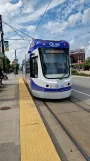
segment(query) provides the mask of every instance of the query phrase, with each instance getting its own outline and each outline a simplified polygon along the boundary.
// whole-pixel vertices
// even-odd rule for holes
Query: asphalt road
[[[73,83],[72,88],[72,96],[76,98],[89,104],[90,106],[90,77],[83,77],[73,76],[72,81],[72,85]]]

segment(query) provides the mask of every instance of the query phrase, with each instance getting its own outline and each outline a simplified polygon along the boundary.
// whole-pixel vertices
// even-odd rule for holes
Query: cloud
[[[35,11],[35,6],[38,4],[39,0],[22,0],[24,8],[23,13],[23,14],[26,13],[24,14],[29,14]]]
[[[80,3],[83,3],[87,1],[88,0],[80,0]]]
[[[69,25],[72,25],[70,26],[74,25],[79,21],[81,21],[81,23],[86,24],[88,21],[89,23],[90,17],[90,8],[89,8],[85,10],[83,14],[80,13],[82,12],[79,12],[70,16],[68,19]]]
[[[68,19],[69,26],[75,26],[76,23],[82,20],[82,15],[79,11],[79,13],[71,15]]]
[[[90,34],[89,35],[90,30],[89,23],[90,25],[89,19],[90,9],[88,0],[53,0],[50,5],[44,18],[37,31],[35,36],[36,38],[51,39],[57,40],[64,39],[68,41],[70,41],[71,47],[72,48],[79,48],[83,46],[86,47],[87,53],[89,53],[89,48],[87,44],[89,40]],[[38,23],[46,8],[48,1],[49,0],[44,0],[42,3],[42,0],[18,0],[18,2],[13,4],[12,1],[8,0],[0,0],[0,12],[3,16],[3,20],[9,23],[9,24],[26,33],[32,35]],[[12,40],[14,41],[10,41],[10,50],[17,48],[21,48],[24,46],[27,48],[28,41],[16,41]],[[4,26],[4,33],[5,33],[4,37],[11,38],[20,38],[20,37],[15,35],[17,34],[9,27],[5,25]],[[17,51],[17,55],[20,61],[21,62],[25,54],[26,49],[20,49],[18,50]],[[10,59],[13,59],[14,52],[9,51],[8,54]],[[29,37],[24,36],[27,38]]]
[[[17,20],[18,22],[20,20],[21,23],[26,23],[31,21],[35,21],[39,20],[40,16],[42,16],[47,6],[47,4],[44,4],[36,10],[34,8],[34,12],[25,16],[24,14],[23,18],[21,15]],[[58,6],[66,0],[54,0],[50,5],[48,9],[46,10],[48,11]],[[27,11],[26,12],[30,13],[28,12],[29,10],[29,9],[27,6]],[[24,13],[24,12],[23,11],[23,13]]]
[[[6,3],[12,1],[10,0],[0,0],[0,5],[2,5]]]
[[[89,22],[90,20],[90,8],[89,8],[85,10],[83,15],[82,22],[85,23]]]
[[[90,56],[90,42],[89,44],[90,40],[89,42],[90,38],[90,34],[84,34],[86,35],[79,36],[78,39],[73,39],[69,42],[70,44],[70,48],[73,49],[84,48],[85,50],[85,52],[86,58]]]
[[[36,27],[34,25],[30,25],[27,27],[27,31],[32,32],[34,31]]]
[[[22,5],[23,4],[21,0],[19,0],[19,2],[15,4],[8,3],[10,2],[3,4],[5,5],[1,4],[3,5],[0,5],[0,14],[5,15],[6,15],[6,14],[10,16],[9,14],[11,14],[19,9]]]
[[[61,23],[57,22],[49,21],[47,24],[43,25],[44,29],[48,30],[51,34],[58,33],[64,32],[62,31],[68,26],[68,22]]]
[[[86,56],[87,57],[85,58],[90,57],[90,44],[88,44],[85,48]]]
[[[52,34],[62,33],[64,30],[70,27],[76,27],[78,22],[80,24],[84,25],[82,24],[87,24],[88,21],[90,24],[89,20],[90,10],[90,8],[89,8],[85,10],[83,14],[81,12],[75,13],[77,14],[72,14],[66,21],[62,22],[53,21],[49,21],[49,22],[43,25],[44,29],[45,29],[51,33]]]
[[[5,53],[11,61],[15,58],[15,50],[16,48],[16,53],[18,60],[19,58],[19,63],[21,64],[23,59],[25,58],[25,54],[27,49],[28,41],[18,40],[20,41],[16,40],[18,41],[13,40],[11,41],[9,41],[9,51]],[[16,36],[14,36],[9,38],[13,39],[17,39],[20,37]]]

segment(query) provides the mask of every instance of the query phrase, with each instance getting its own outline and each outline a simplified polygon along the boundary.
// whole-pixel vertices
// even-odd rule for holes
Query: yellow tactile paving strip
[[[50,138],[42,120],[31,97],[24,83],[23,79],[19,79],[19,83],[20,101],[20,133],[21,151],[21,161],[60,161],[60,159]]]

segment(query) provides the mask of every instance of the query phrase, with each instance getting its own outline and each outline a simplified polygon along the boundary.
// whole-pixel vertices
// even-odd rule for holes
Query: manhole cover
[[[9,110],[11,108],[9,107],[4,107],[0,108],[0,110]]]

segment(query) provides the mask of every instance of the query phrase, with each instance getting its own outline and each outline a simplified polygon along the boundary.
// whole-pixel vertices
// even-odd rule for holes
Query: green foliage
[[[90,57],[88,57],[85,62],[85,66],[88,66],[90,69]]]
[[[6,71],[9,72],[10,68],[10,61],[6,56],[5,59]]]
[[[11,64],[11,69],[13,72],[17,70],[18,71],[19,70],[19,66],[21,65],[18,64]]]
[[[88,57],[85,62],[86,63],[80,64],[76,64],[74,65],[74,69],[79,69],[83,68],[85,70],[89,70],[90,68],[90,57]]]
[[[78,75],[78,74],[77,70],[73,69],[72,69],[71,73],[72,71],[72,75]]]
[[[73,69],[72,68],[71,74],[72,72],[72,75],[85,76],[90,77],[90,74],[82,73],[80,71],[80,74],[77,70]]]
[[[85,63],[83,64],[76,64],[74,65],[74,69],[80,69],[85,68]]]
[[[6,58],[5,56],[5,62],[6,72],[9,72],[10,68],[10,61],[7,56]],[[3,59],[0,59],[0,65],[3,71]]]
[[[6,71],[7,73],[11,72],[9,71],[14,72],[16,68],[17,72],[19,68],[19,64],[13,65],[15,64],[10,64],[10,61],[8,57],[5,57],[5,61]],[[3,70],[3,60],[2,58],[0,65]]]

